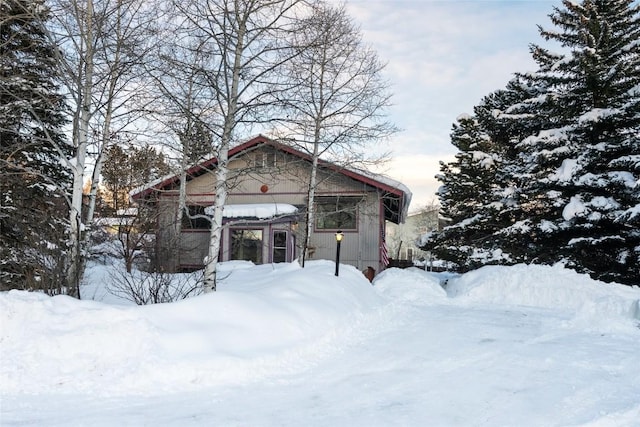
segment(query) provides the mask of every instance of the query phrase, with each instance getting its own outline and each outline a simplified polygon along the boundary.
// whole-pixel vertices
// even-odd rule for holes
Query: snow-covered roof
[[[282,203],[263,203],[259,204],[235,204],[225,205],[223,208],[223,217],[228,218],[248,218],[269,219],[282,216],[294,214],[297,212],[297,208],[293,205]],[[213,207],[205,207],[205,213],[209,215],[213,215]]]
[[[94,222],[95,226],[108,227],[129,226],[133,224],[135,218],[129,217],[100,217],[95,218]]]

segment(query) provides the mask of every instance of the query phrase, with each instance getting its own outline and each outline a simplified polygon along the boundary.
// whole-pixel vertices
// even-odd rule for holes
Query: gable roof
[[[386,176],[358,169],[345,167],[320,159],[319,164],[322,168],[329,169],[355,180],[366,184],[383,192],[383,198],[385,206],[385,219],[397,223],[405,222],[412,195],[409,189],[401,183]],[[231,159],[262,145],[266,145],[304,160],[311,162],[311,155],[296,149],[288,145],[278,142],[260,134],[234,147],[229,150],[229,158]],[[172,174],[158,179],[131,191],[131,197],[135,200],[139,200],[157,191],[165,190],[169,187],[178,184],[180,178],[179,174]],[[191,167],[186,171],[188,179],[192,179],[213,170],[217,164],[217,158],[213,157]]]

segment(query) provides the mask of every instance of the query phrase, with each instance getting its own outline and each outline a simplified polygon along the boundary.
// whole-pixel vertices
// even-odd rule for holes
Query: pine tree
[[[114,145],[106,150],[106,157],[102,173],[105,187],[109,193],[108,201],[115,212],[131,207],[129,192],[136,187],[141,186],[158,178],[167,175],[170,171],[170,167],[163,154],[150,146],[137,147],[133,145],[126,146]]]
[[[533,86],[543,89],[544,94],[519,104],[522,110],[528,112],[530,121],[543,124],[539,130],[522,139],[517,147],[521,150],[522,162],[518,177],[527,201],[522,204],[528,218],[525,228],[510,230],[515,240],[522,238],[533,239],[532,255],[537,262],[548,263],[564,260],[567,264],[596,278],[636,284],[640,273],[640,161],[640,8],[631,0],[585,0],[580,3],[564,0],[563,9],[555,8],[550,20],[560,31],[540,30],[541,36],[560,43],[564,53],[555,53],[536,45],[532,46],[533,57],[539,65],[538,72],[524,77]]]
[[[44,28],[49,13],[42,0],[3,0],[0,4],[0,239],[0,288],[43,289],[50,293],[60,293],[65,291],[63,280],[65,268],[64,257],[67,208],[65,200],[69,187],[70,174],[63,167],[62,158],[72,155],[62,132],[65,121],[63,113],[66,108],[63,97],[59,94],[56,79],[56,47],[48,41]]]
[[[511,227],[518,227],[522,212],[519,202],[519,186],[513,177],[518,153],[513,142],[524,132],[529,121],[516,120],[519,116],[517,109],[511,107],[532,94],[532,90],[524,85],[519,79],[515,79],[504,88],[485,97],[474,109],[474,116],[462,116],[454,127],[451,135],[452,143],[460,150],[456,156],[456,161],[447,164],[441,163],[441,173],[437,178],[444,184],[439,191],[443,215],[452,222],[443,231],[432,235],[423,248],[434,252],[439,258],[454,262],[464,271],[486,264],[510,264],[527,260],[528,254],[526,241],[511,242],[510,232],[503,232]]]
[[[491,141],[473,116],[463,115],[458,118],[458,123],[454,124],[451,135],[452,144],[460,150],[456,155],[456,160],[449,163],[441,162],[440,173],[436,178],[443,183],[438,193],[442,206],[442,213],[452,224],[439,233],[435,233],[426,243],[423,249],[433,251],[440,259],[455,262],[463,272],[476,266],[471,259],[477,255],[484,239],[492,233],[486,229],[486,206],[493,200],[492,185],[495,169],[495,158],[488,149]]]

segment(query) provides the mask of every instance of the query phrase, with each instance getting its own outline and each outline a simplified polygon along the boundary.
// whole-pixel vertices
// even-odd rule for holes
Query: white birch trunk
[[[187,208],[186,199],[187,194],[186,185],[186,159],[183,154],[181,165],[178,205],[176,216],[176,221],[174,229],[175,233],[175,241],[171,244],[172,254],[178,265],[180,264],[181,248],[181,239],[182,223],[183,217]]]
[[[315,192],[317,184],[317,172],[319,153],[319,145],[316,141],[314,144],[314,149],[312,157],[312,163],[308,191],[308,195],[306,215],[306,227],[304,239],[304,245],[302,249],[301,266],[304,267],[311,236],[313,231],[313,227],[315,220]]]
[[[106,149],[110,139],[110,128],[112,113],[112,99],[113,95],[111,93],[107,108],[107,112],[103,129],[102,139],[100,149],[93,169],[91,185],[87,209],[85,216],[85,227],[88,231],[83,240],[83,246],[87,245],[90,238],[90,232],[92,228],[94,219],[97,194],[102,167],[104,163],[104,152]]]
[[[182,223],[183,216],[187,208],[186,199],[187,195],[186,184],[186,171],[189,165],[191,158],[193,138],[192,125],[193,120],[192,116],[193,108],[193,81],[190,77],[188,87],[186,115],[187,119],[186,131],[182,137],[181,145],[182,151],[180,167],[180,182],[178,204],[178,210],[176,213],[175,236],[176,240],[175,245],[175,254],[178,259],[181,251],[180,241],[181,237]]]
[[[216,173],[214,212],[212,220],[208,252],[205,268],[204,277],[204,292],[210,292],[216,290],[217,263],[219,262],[219,254],[221,243],[223,227],[223,210],[227,195],[227,175],[228,147],[221,148],[218,157],[218,163]]]
[[[324,67],[320,66],[320,83],[319,87],[321,88],[318,99],[318,108],[314,123],[313,147],[311,171],[308,192],[306,219],[306,227],[301,266],[304,267],[306,257],[313,229],[315,218],[315,193],[317,185],[317,173],[320,149],[321,130],[323,125],[324,101],[324,93],[322,89],[324,85]],[[322,64],[324,64],[326,57],[326,50],[322,51]]]
[[[92,175],[90,191],[88,199],[88,204],[86,213],[85,218],[86,228],[91,229],[95,212],[98,188],[99,188],[99,181],[104,160],[104,156],[101,150],[96,160]]]
[[[69,294],[80,298],[80,282],[82,273],[83,255],[81,249],[82,217],[82,210],[84,175],[91,112],[94,46],[93,45],[93,0],[87,0],[86,18],[84,22],[86,26],[83,36],[83,42],[85,46],[84,65],[84,73],[80,73],[78,85],[81,89],[80,112],[77,132],[73,134],[78,138],[75,142],[76,152],[76,159],[73,169],[73,179],[72,198],[70,210],[70,266],[67,278],[68,284],[71,290]]]
[[[240,20],[238,31],[238,41],[235,47],[231,86],[227,104],[228,109],[225,116],[224,125],[218,156],[216,175],[214,213],[212,221],[209,246],[204,275],[204,292],[211,292],[216,290],[217,268],[223,228],[223,209],[226,202],[228,188],[228,154],[235,125],[235,116],[237,112],[239,86],[242,57],[244,49],[244,39],[246,31],[246,22]]]

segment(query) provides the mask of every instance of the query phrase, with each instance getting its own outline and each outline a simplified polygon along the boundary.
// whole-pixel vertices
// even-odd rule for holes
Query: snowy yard
[[[412,270],[389,269],[375,279],[373,287],[356,269],[343,265],[340,278],[335,278],[333,262],[316,261],[301,269],[295,264],[253,266],[236,262],[223,265],[230,273],[217,292],[174,303],[137,307],[104,294],[105,267],[92,265],[83,292],[104,301],[80,301],[15,291],[0,294],[0,426],[551,426],[640,426],[640,288],[600,283],[561,267],[523,266],[486,268],[457,277]],[[446,292],[440,284],[448,277]]]

